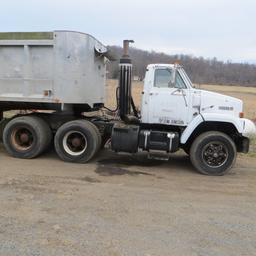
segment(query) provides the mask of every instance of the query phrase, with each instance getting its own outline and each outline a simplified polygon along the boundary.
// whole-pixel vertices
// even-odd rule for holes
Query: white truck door
[[[154,81],[153,85],[149,91],[148,104],[148,122],[150,123],[172,125],[182,126],[186,126],[188,122],[190,99],[190,91],[187,87],[183,79],[178,70],[176,72],[172,69],[168,68],[157,68],[155,71]]]

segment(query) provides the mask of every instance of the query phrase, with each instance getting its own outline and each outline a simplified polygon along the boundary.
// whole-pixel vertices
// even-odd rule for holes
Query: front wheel
[[[236,152],[236,147],[232,139],[227,135],[221,132],[205,132],[195,139],[190,149],[190,158],[193,165],[199,172],[203,174],[208,175],[220,176],[225,174],[231,169],[235,162],[236,158],[237,150]]]

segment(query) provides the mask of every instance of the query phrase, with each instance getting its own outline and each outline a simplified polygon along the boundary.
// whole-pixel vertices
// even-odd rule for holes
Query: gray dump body
[[[0,104],[15,102],[22,102],[72,104],[88,104],[91,108],[95,104],[104,103],[105,96],[104,94],[105,88],[106,62],[107,48],[93,37],[87,34],[77,32],[65,31],[56,31],[54,32],[16,33],[0,33]]]

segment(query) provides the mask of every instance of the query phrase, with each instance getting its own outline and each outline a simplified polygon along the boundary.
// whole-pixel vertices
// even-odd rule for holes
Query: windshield
[[[190,79],[183,68],[180,68],[179,70],[183,77],[190,86],[194,88],[194,86]]]

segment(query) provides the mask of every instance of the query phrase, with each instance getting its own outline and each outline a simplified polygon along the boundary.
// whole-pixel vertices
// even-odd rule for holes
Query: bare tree
[[[230,61],[224,62],[217,60],[217,58],[208,59],[201,57],[196,57],[188,55],[168,55],[164,53],[160,53],[152,51],[151,52],[142,50],[135,48],[131,48],[130,54],[133,60],[134,68],[134,75],[139,77],[139,78],[143,79],[145,74],[146,66],[151,63],[172,63],[179,61],[184,67],[191,78],[192,82],[200,84],[224,84],[233,85],[252,86],[256,86],[256,65],[253,65],[245,63],[233,63]],[[109,72],[109,78],[118,78],[118,61],[110,63],[108,68]],[[112,52],[114,52],[116,56],[121,57],[122,53],[121,47],[113,46],[109,46]]]

